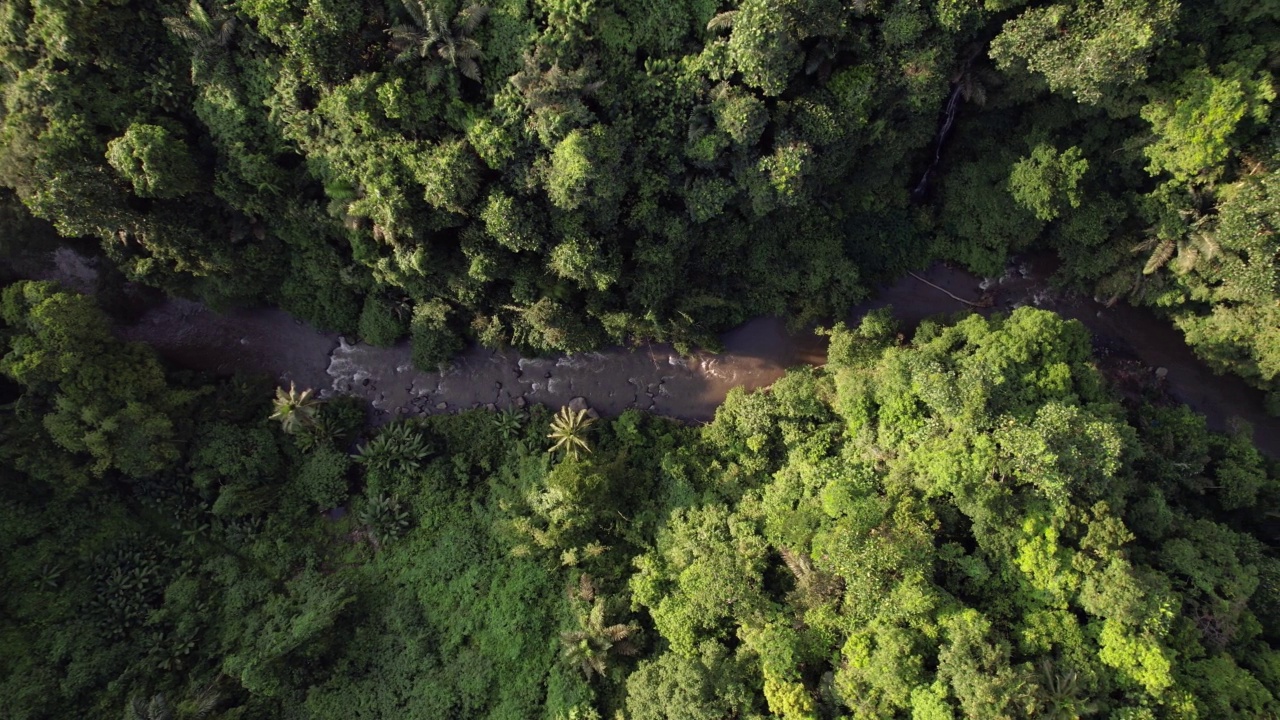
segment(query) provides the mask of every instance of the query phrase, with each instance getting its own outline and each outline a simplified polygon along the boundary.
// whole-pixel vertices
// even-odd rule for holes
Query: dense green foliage
[[[1275,140],[1270,130],[1280,13],[1274,2],[1143,0],[491,0],[199,0],[127,3],[20,0],[0,13],[0,182],[65,235],[95,237],[126,278],[222,304],[267,300],[322,328],[358,333],[377,345],[412,335],[417,363],[427,368],[448,359],[466,338],[533,351],[576,351],[631,338],[707,344],[717,331],[758,314],[786,314],[797,323],[838,316],[870,286],[928,258],[956,259],[989,274],[1012,252],[1037,247],[1058,251],[1065,280],[1109,299],[1127,298],[1164,308],[1208,361],[1273,391],[1280,388]],[[931,159],[938,116],[953,87],[960,92],[959,121],[915,206],[910,194]]]
[[[280,392],[275,408],[307,409],[288,433],[271,417],[271,388],[240,380],[212,383],[164,371],[147,350],[111,340],[92,301],[43,283],[20,283],[3,291],[0,468],[7,492],[0,502],[0,695],[7,717],[444,718],[993,718],[1260,718],[1280,712],[1280,561],[1275,555],[1280,477],[1242,437],[1210,434],[1201,418],[1153,393],[1118,395],[1092,359],[1085,329],[1041,310],[923,325],[908,346],[884,313],[832,331],[829,366],[793,371],[767,392],[732,392],[712,423],[695,429],[633,411],[591,424],[541,408],[419,417],[363,431],[363,410],[351,401],[301,402],[301,393]],[[548,453],[570,430],[591,452]]]
[[[1029,8],[1004,25],[989,47],[996,70],[976,64],[968,72],[983,109],[962,114],[954,152],[943,162],[943,201],[936,216],[942,253],[992,273],[1007,250],[1037,246],[1055,251],[1062,261],[1062,279],[1110,304],[1122,300],[1154,306],[1172,318],[1198,354],[1218,369],[1237,373],[1280,398],[1280,248],[1276,239],[1277,156],[1271,109],[1276,97],[1273,75],[1280,32],[1280,8],[1268,3],[1139,1],[1106,0]]]

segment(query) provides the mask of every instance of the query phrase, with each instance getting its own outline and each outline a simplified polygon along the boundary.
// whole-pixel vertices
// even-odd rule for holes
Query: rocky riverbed
[[[825,363],[825,341],[808,330],[791,331],[777,318],[757,318],[723,335],[723,352],[681,355],[667,345],[648,345],[559,357],[523,358],[517,354],[472,347],[439,372],[414,369],[407,344],[384,349],[311,329],[278,309],[255,309],[218,313],[190,300],[166,299],[147,308],[134,322],[117,328],[121,338],[148,343],[171,361],[187,367],[226,374],[238,370],[267,373],[284,383],[320,389],[322,395],[353,394],[368,399],[381,419],[478,407],[498,408],[540,403],[555,407],[577,400],[608,416],[632,407],[693,422],[708,421],[731,388],[756,389],[770,385],[791,366]],[[1056,292],[1049,284],[1050,262],[1033,260],[1011,264],[1000,278],[980,278],[941,263],[880,289],[870,301],[850,310],[850,323],[868,311],[890,305],[907,331],[928,315],[975,310],[988,313],[1030,304],[1053,310],[1088,325],[1101,348],[1130,357],[1173,398],[1206,415],[1212,428],[1224,431],[1240,418],[1252,424],[1259,449],[1280,458],[1280,420],[1264,413],[1261,393],[1236,377],[1216,375],[1195,357],[1174,327],[1145,310],[1121,304],[1108,309],[1092,300]],[[61,249],[47,274],[85,292],[92,288],[92,263]]]

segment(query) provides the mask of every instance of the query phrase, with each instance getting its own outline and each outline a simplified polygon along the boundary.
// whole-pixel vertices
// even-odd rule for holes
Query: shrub
[[[329,447],[320,447],[306,457],[294,477],[294,487],[304,499],[322,508],[332,508],[341,505],[347,496],[347,473],[350,466],[350,458],[344,453]]]
[[[463,348],[462,339],[448,327],[448,316],[451,311],[447,303],[441,300],[435,300],[416,306],[410,328],[413,365],[421,369],[433,370],[446,363]]]
[[[395,307],[385,299],[375,294],[366,296],[359,320],[358,327],[360,338],[370,345],[382,347],[392,346],[407,333],[408,324],[397,315]]]

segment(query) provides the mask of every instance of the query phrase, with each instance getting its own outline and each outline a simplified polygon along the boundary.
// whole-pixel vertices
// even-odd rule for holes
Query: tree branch
[[[908,271],[909,275],[923,283],[931,287],[944,293],[953,299],[976,308],[990,307],[990,303],[978,303],[959,297],[947,290],[927,280],[914,272]]]

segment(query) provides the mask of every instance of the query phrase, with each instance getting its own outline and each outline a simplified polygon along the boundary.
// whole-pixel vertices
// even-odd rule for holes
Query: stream
[[[313,329],[278,309],[249,309],[220,314],[189,300],[165,299],[116,332],[124,339],[147,343],[176,365],[223,374],[239,370],[270,374],[282,383],[320,389],[320,395],[353,394],[368,399],[382,422],[398,417],[480,407],[499,408],[539,403],[554,407],[581,402],[610,417],[631,407],[692,422],[707,422],[732,388],[758,389],[772,384],[790,367],[825,363],[826,340],[809,332],[792,333],[778,318],[756,318],[722,335],[723,352],[682,356],[670,346],[657,344],[556,357],[524,358],[513,352],[471,347],[442,372],[428,372],[413,368],[407,343],[388,348],[374,347]],[[974,309],[937,288],[978,303],[984,296],[996,300],[983,314],[1032,304],[1080,321],[1092,331],[1100,354],[1130,359],[1130,368],[1206,417],[1211,430],[1228,431],[1236,417],[1252,424],[1255,443],[1267,455],[1280,458],[1280,419],[1265,414],[1262,393],[1235,376],[1218,376],[1195,357],[1176,329],[1149,311],[1121,304],[1108,308],[1092,300],[1050,291],[1051,259],[1041,258],[1011,264],[1001,278],[981,278],[941,263],[878,290],[871,300],[852,309],[846,321],[853,323],[868,311],[890,305],[907,334],[925,317]],[[85,292],[92,291],[93,268],[84,258],[62,248],[46,276]]]

